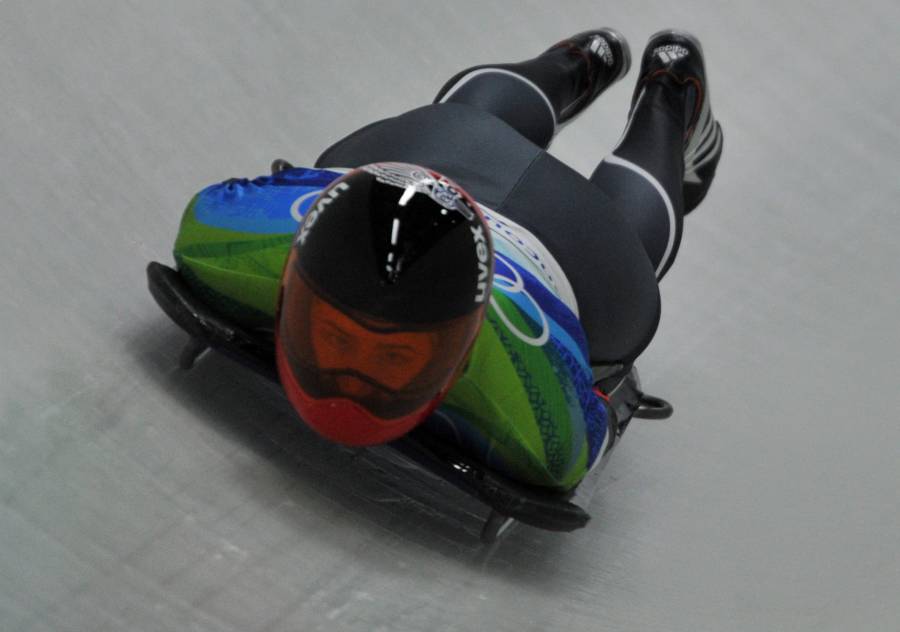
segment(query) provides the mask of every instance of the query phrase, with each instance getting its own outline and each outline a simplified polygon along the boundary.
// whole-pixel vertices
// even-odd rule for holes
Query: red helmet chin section
[[[316,399],[305,393],[298,383],[285,356],[276,339],[276,358],[279,377],[289,400],[304,422],[325,438],[345,445],[356,446],[369,446],[389,442],[405,434],[421,423],[436,409],[444,395],[443,392],[420,408],[406,415],[388,420],[375,416],[359,404],[349,399],[338,397]]]

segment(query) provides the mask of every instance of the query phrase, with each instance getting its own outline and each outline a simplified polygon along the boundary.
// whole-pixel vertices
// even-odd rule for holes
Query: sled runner
[[[491,509],[480,535],[484,543],[494,542],[515,521],[551,531],[572,531],[585,526],[591,517],[587,512],[572,501],[575,489],[562,492],[519,483],[479,462],[434,435],[423,425],[388,445],[408,459],[478,499]],[[181,369],[189,370],[205,351],[212,349],[278,383],[272,335],[264,331],[247,331],[216,312],[196,296],[177,270],[156,262],[152,262],[146,267],[150,292],[163,311],[190,336],[179,358]],[[610,420],[610,440],[598,463],[601,467],[633,418],[664,419],[672,415],[672,407],[664,400],[646,395],[642,392],[635,367],[618,366],[595,369],[595,384],[604,397]]]

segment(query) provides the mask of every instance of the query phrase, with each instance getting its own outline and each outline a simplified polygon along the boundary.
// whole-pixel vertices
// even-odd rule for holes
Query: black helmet
[[[345,444],[365,445],[386,442],[403,434],[428,417],[458,377],[483,320],[493,278],[493,255],[490,233],[478,206],[463,190],[443,176],[422,167],[399,163],[377,163],[353,170],[325,188],[300,225],[282,279],[282,291],[276,330],[276,354],[280,378],[289,398],[303,420],[324,436]]]

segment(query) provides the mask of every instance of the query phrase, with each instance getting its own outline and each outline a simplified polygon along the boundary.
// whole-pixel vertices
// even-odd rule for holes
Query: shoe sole
[[[615,40],[618,44],[622,54],[622,66],[614,81],[618,81],[626,75],[630,69],[632,61],[630,47],[624,36],[618,31],[612,28],[606,27],[598,29],[598,32],[603,33],[611,39]]]
[[[702,45],[698,38],[691,33],[690,32],[678,29],[665,29],[655,33],[648,38],[647,47],[658,38],[670,37],[674,37],[686,39],[694,46],[695,46],[702,58],[703,55],[703,50]]]
[[[573,37],[583,36],[587,34],[595,34],[617,43],[621,52],[622,64],[619,72],[611,82],[614,83],[620,80],[630,69],[632,61],[630,47],[625,37],[618,31],[610,27],[602,27],[597,29],[576,34]],[[559,44],[549,48],[545,53],[556,48]],[[563,40],[561,43],[571,40]]]

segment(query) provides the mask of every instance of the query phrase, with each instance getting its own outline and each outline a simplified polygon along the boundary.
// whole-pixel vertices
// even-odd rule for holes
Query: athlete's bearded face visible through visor
[[[449,181],[443,180],[440,202],[422,190],[398,204],[406,189],[397,186],[398,169],[416,169],[416,174],[429,173],[429,182],[437,181],[435,174],[404,165],[388,165],[391,183],[383,182],[380,164],[348,174],[329,189],[340,193],[320,213],[304,238],[302,225],[285,269],[276,338],[276,351],[279,375],[291,402],[306,423],[331,440],[353,445],[368,445],[395,439],[419,423],[436,407],[460,373],[483,320],[493,260],[487,230],[479,213],[447,213]],[[385,262],[394,263],[399,274],[384,274],[391,269]],[[465,199],[470,212],[475,204]]]
[[[435,345],[435,334],[411,331],[379,332],[366,328],[323,300],[314,298],[309,312],[310,334],[314,361],[322,374],[330,374],[339,393],[362,402],[369,398],[375,399],[367,408],[379,408],[389,403],[379,400],[394,398],[418,376],[431,360]]]

